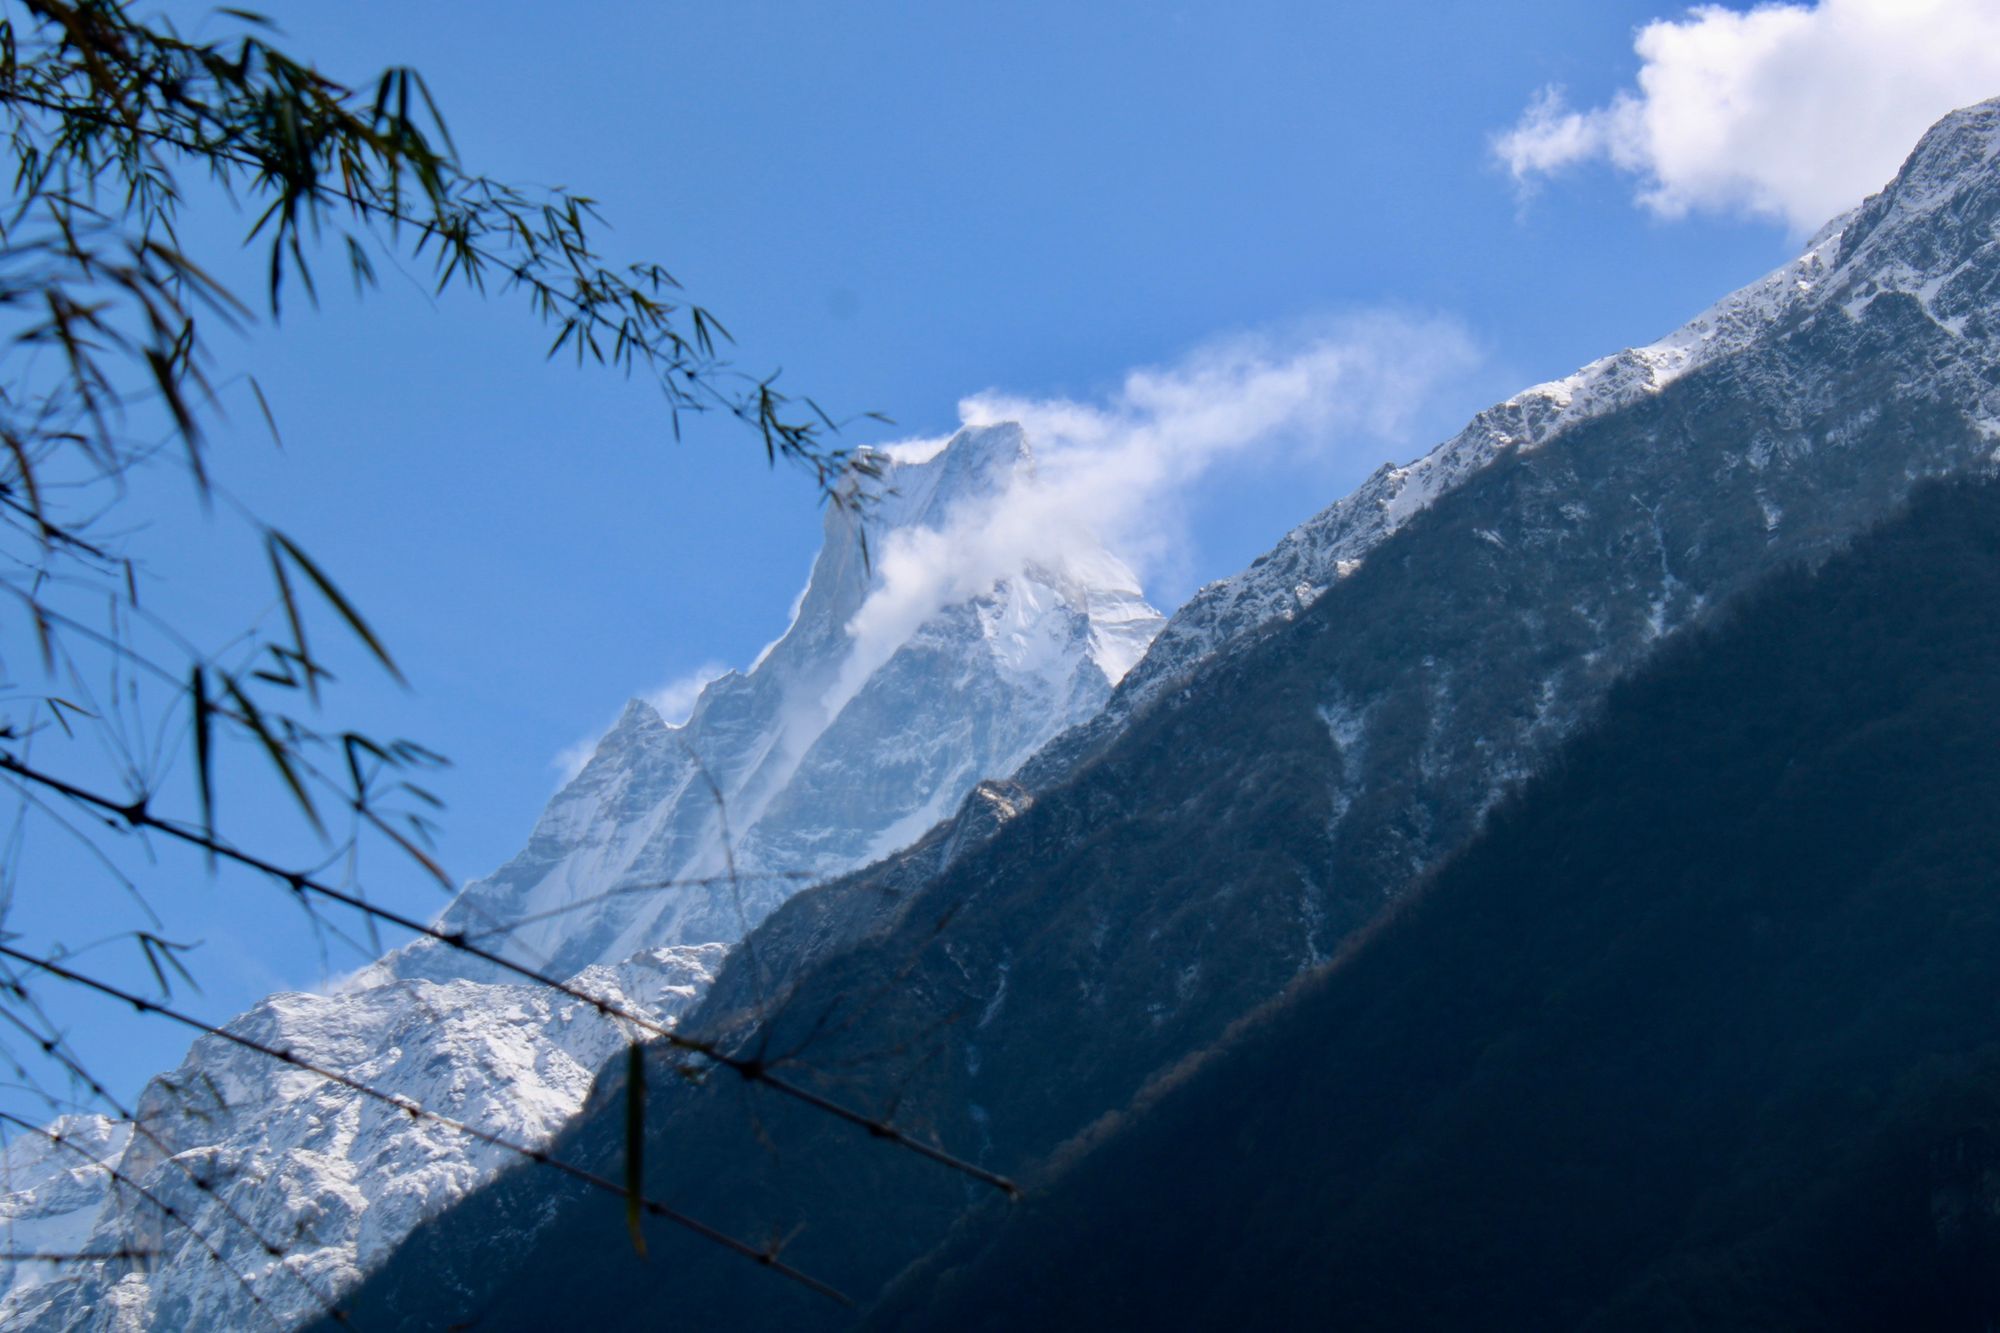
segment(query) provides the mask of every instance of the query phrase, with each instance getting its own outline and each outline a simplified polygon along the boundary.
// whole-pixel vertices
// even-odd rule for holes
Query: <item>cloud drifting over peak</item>
[[[729,670],[726,664],[711,660],[639,696],[671,727],[685,723],[703,688]],[[551,767],[559,773],[558,787],[566,785],[579,774],[594,754],[608,728],[583,737],[561,749],[551,760]]]
[[[1172,366],[1134,370],[1099,401],[1029,397],[990,391],[963,399],[958,410],[967,428],[1013,422],[1025,428],[1035,465],[988,501],[954,512],[944,530],[898,529],[878,540],[875,556],[878,583],[848,627],[855,647],[829,704],[833,708],[941,608],[979,595],[1028,568],[1102,589],[1126,573],[1106,564],[1106,549],[1143,572],[1156,572],[1180,547],[1179,499],[1220,466],[1239,460],[1320,459],[1365,447],[1375,462],[1385,441],[1402,444],[1417,411],[1439,383],[1468,372],[1479,358],[1471,338],[1456,320],[1376,311],[1286,332],[1244,335],[1208,343]],[[943,442],[905,441],[897,446],[911,459],[926,456]]]
[[[709,660],[697,667],[672,679],[641,696],[669,726],[679,726],[685,723],[705,686],[729,671],[728,665],[719,661]]]
[[[1991,0],[1820,0],[1815,4],[1762,4],[1745,12],[1708,4],[1640,28],[1634,43],[1642,62],[1636,89],[1619,92],[1606,106],[1574,111],[1555,87],[1538,92],[1516,124],[1493,140],[1494,153],[1525,189],[1571,165],[1600,159],[1639,178],[1639,203],[1665,218],[1696,212],[1743,213],[1781,220],[1797,233],[1809,233],[1886,183],[1924,130],[1950,110],[2000,94],[2000,5]]]

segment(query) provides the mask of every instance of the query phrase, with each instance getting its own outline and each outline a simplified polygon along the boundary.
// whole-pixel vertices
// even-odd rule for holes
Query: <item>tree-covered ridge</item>
[[[1942,485],[1813,575],[1791,572],[1612,692],[1599,718],[1489,820],[1486,830],[1361,942],[1071,1161],[994,1229],[976,1226],[905,1278],[877,1321],[892,1328],[1108,1327],[1982,1328],[2000,1311],[2000,1046],[1993,1033],[1993,962],[2000,950],[2000,526],[2000,485]]]

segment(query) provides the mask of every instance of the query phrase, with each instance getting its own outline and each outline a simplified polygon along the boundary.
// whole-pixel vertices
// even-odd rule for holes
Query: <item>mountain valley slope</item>
[[[1612,693],[1603,711],[1420,890],[1271,1005],[1060,1152],[1021,1206],[984,1209],[899,1283],[868,1327],[903,1330],[1148,1327],[1977,1329],[2000,1315],[2000,1063],[1992,1022],[1993,962],[2000,948],[2000,580],[2000,483],[1937,487],[1813,575],[1781,575],[1713,629],[1693,633]]]
[[[1213,593],[1183,611],[1109,702],[1108,721],[1069,734],[1024,768],[995,830],[913,871],[890,862],[792,899],[754,935],[782,965],[787,941],[812,950],[775,1011],[744,1012],[739,962],[686,1020],[693,1030],[794,1059],[800,1076],[1000,1171],[1022,1173],[1319,964],[1478,830],[1484,815],[1596,710],[1613,683],[1671,639],[1781,569],[1820,561],[1897,510],[1918,481],[1992,467],[2000,397],[1991,368],[2000,357],[2000,103],[1955,112],[1926,135],[1892,185],[1815,239],[1804,258],[1659,345],[1609,361],[1608,387],[1545,433],[1492,434],[1491,447],[1383,479],[1369,498],[1336,506],[1232,586],[1279,590],[1301,568],[1292,598]],[[847,1318],[693,1242],[662,1233],[647,1264],[632,1263],[617,1208],[516,1171],[419,1231],[359,1295],[356,1313],[409,1329],[478,1316],[497,1328],[570,1317],[606,1327],[842,1327]],[[649,1119],[648,1190],[739,1236],[792,1237],[786,1258],[865,1301],[940,1240],[977,1197],[960,1178],[746,1088],[722,1091],[671,1078],[663,1060]],[[565,1152],[613,1170],[625,1146],[614,1078],[561,1141]],[[466,1281],[492,1246],[524,1257],[507,1272]],[[1409,475],[1447,482],[1410,492]]]

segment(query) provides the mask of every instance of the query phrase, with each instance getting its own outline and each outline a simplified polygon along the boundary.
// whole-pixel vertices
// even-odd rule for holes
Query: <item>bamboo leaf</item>
[[[281,450],[285,447],[273,412],[257,378],[253,375],[248,377],[248,383],[255,398],[267,428],[276,447]]]
[[[344,754],[356,800],[360,800],[368,785],[361,767],[360,756],[364,752],[377,759],[386,761],[388,756],[370,740],[356,733],[348,732],[341,736]]]
[[[437,881],[446,892],[455,892],[457,888],[447,871],[429,854],[382,819],[370,808],[363,806],[357,812],[383,835],[391,840],[400,850],[418,863]]]
[[[209,699],[205,670],[199,662],[191,670],[189,693],[193,708],[193,750],[203,831],[209,841],[215,838],[214,787],[212,763],[212,706]]]
[[[294,647],[294,657],[304,669],[308,694],[314,703],[318,703],[317,674],[311,658],[301,615],[285,570],[281,551],[273,533],[267,533],[267,555],[292,635]]]
[[[43,699],[52,717],[62,729],[66,737],[74,739],[75,733],[63,711],[67,709],[87,718],[96,719],[96,715],[60,697],[49,696]]]
[[[413,797],[434,809],[442,810],[445,806],[444,801],[434,793],[427,789],[407,781],[396,783],[397,788],[404,791]]]
[[[316,832],[324,835],[326,830],[310,794],[302,782],[286,748],[270,731],[257,707],[241,689],[233,677],[223,676],[224,689],[240,710],[238,717],[250,730],[264,748]]]
[[[175,943],[141,930],[137,937],[146,961],[164,995],[172,996],[171,983],[165,969],[169,968],[198,993],[202,990],[192,974],[177,956],[178,952],[193,949],[195,945]]]
[[[411,740],[401,739],[391,743],[389,748],[399,761],[409,764],[433,767],[450,767],[450,762],[446,757]]]
[[[397,682],[407,685],[407,680],[375,633],[352,604],[325,573],[292,541],[277,529],[267,529],[268,534],[304,573]]]

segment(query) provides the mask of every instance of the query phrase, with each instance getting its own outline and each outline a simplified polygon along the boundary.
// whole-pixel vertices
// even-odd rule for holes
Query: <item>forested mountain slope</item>
[[[1691,634],[1609,699],[1603,714],[1419,892],[1238,1034],[1103,1125],[1013,1211],[975,1225],[905,1279],[873,1326],[903,1330],[1195,1327],[1480,1328],[1990,1328],[2000,1315],[2000,1030],[1993,1024],[2000,937],[2000,489],[1990,483],[1936,491],[1813,577],[1782,576],[1715,632]]]

